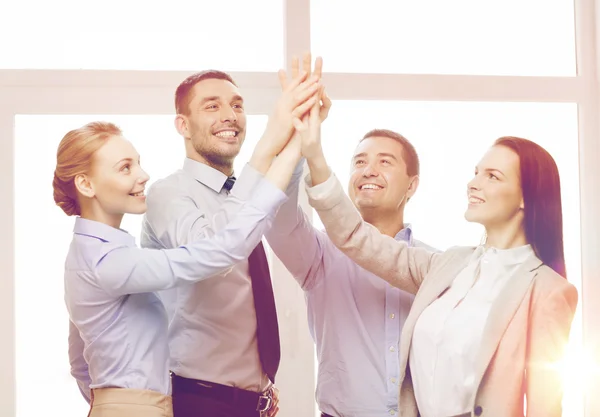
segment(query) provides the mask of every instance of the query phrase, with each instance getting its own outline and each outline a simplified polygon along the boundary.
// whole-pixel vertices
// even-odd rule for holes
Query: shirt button
[[[394,319],[395,318],[395,314],[394,313],[390,313],[389,316],[390,319]]]
[[[395,347],[394,346],[390,346],[389,350],[391,351],[389,352],[394,352],[395,351]]]
[[[390,409],[389,412],[390,415],[395,415],[396,413],[396,411],[392,409]]]
[[[390,380],[392,384],[396,384],[396,378],[393,378],[393,376]]]

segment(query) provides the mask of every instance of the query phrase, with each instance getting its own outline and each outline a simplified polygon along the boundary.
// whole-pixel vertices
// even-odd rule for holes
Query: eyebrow
[[[208,102],[213,101],[221,101],[222,98],[218,96],[210,96],[204,98],[200,101],[199,105],[202,105]],[[238,101],[242,101],[243,103],[243,97],[237,94],[232,97],[231,102]]]
[[[117,162],[117,163],[112,166],[115,167],[123,163],[123,162],[127,162],[132,163],[134,161],[133,158],[131,158],[127,157],[129,158],[124,158]],[[138,154],[138,161],[142,159],[141,158]]]
[[[124,158],[122,159],[112,166],[115,167],[118,165],[122,164],[124,162],[133,162],[133,159],[131,158]]]
[[[506,176],[501,170],[493,168],[485,168],[484,171],[489,173],[491,172],[495,172],[501,174],[502,176]],[[480,168],[476,166],[475,168],[476,170],[480,170]]]
[[[390,153],[378,153],[377,156],[380,157],[389,157],[397,161],[397,160],[396,156]],[[355,159],[364,157],[368,156],[367,153],[363,152],[353,156],[354,161]]]

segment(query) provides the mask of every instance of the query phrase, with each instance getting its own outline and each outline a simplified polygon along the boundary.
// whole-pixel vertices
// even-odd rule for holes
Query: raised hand
[[[328,179],[331,174],[324,155],[321,143],[321,128],[320,107],[318,101],[310,110],[308,115],[306,115],[301,119],[296,117],[293,121],[294,127],[300,139],[300,149],[301,155],[305,157],[311,174],[311,178],[314,185],[320,184]]]
[[[312,106],[308,114],[301,118],[295,117],[293,121],[294,126],[301,140],[301,154],[308,160],[314,159],[322,154],[321,137],[320,105],[317,103]]]
[[[315,60],[314,72],[313,70],[311,74],[311,64],[312,60],[310,52],[303,55],[303,71],[312,76],[312,75],[316,76],[320,80],[322,76],[323,59],[318,56]],[[332,103],[330,99],[327,95],[324,88],[321,92],[320,105],[321,103],[319,114],[321,122],[325,120],[329,113]],[[293,80],[300,74],[300,66],[298,57],[294,56],[292,59],[291,68],[291,74]],[[282,69],[278,73],[280,84],[283,92],[286,89],[289,83],[287,77],[286,71]]]

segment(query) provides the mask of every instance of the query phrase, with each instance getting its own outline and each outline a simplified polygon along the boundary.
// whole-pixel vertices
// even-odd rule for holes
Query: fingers
[[[287,86],[288,82],[287,81],[287,75],[285,70],[284,69],[280,69],[278,72],[278,76],[280,85],[283,91],[284,90],[285,90]]]
[[[294,93],[293,99],[295,107],[304,102],[312,96],[317,96],[317,100],[319,98],[317,93],[319,92],[321,86],[317,81],[313,79],[309,79],[307,82],[299,86]]]
[[[293,78],[291,82],[286,86],[285,91],[291,91],[296,88],[303,82],[307,79],[308,73],[302,71],[298,77]],[[311,82],[316,82],[316,79]]]
[[[325,90],[324,86],[322,90],[321,97],[322,105],[320,111],[320,115],[321,121],[324,121],[327,117],[329,113],[332,103],[331,99],[330,99]]]
[[[303,70],[309,74],[311,74],[311,71],[312,57],[310,52],[307,52],[303,54]]]
[[[313,73],[313,75],[317,76],[320,79],[322,77],[322,73],[323,61],[322,57],[317,57],[315,61],[315,65]]]
[[[318,101],[318,94],[317,96],[316,94],[309,98],[301,104],[296,107],[292,112],[292,117],[300,118],[312,108]]]
[[[293,56],[292,59],[291,68],[292,74],[292,78],[296,78],[298,77],[300,72],[299,67],[299,59],[297,56]],[[310,73],[310,71],[305,71],[308,73]]]

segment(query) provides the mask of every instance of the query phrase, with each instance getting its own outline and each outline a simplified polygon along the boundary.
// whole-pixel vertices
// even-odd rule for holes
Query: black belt
[[[263,393],[259,393],[238,388],[207,381],[192,379],[179,376],[171,372],[172,388],[173,392],[178,391],[185,392],[211,398],[216,399],[227,404],[234,405],[244,409],[261,412],[269,411],[273,403],[272,390],[270,389]]]

